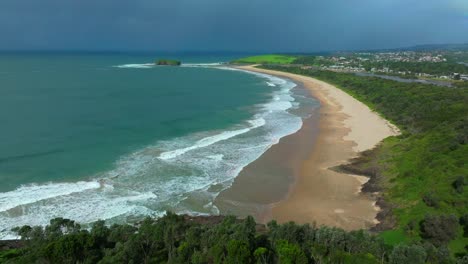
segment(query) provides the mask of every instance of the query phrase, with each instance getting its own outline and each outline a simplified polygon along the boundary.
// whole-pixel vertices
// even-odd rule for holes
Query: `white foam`
[[[0,240],[17,240],[21,239],[21,237],[14,234],[9,233],[7,234],[1,235],[0,233]]]
[[[226,140],[245,133],[251,130],[261,126],[265,124],[265,120],[261,118],[249,121],[252,125],[251,127],[247,128],[230,131],[225,131],[219,134],[212,136],[206,137],[202,139],[197,141],[194,145],[187,147],[170,151],[164,152],[159,155],[159,159],[164,160],[172,159],[193,150],[206,147],[221,141]]]
[[[216,155],[211,155],[207,156],[207,158],[218,161],[222,161],[224,156],[223,154],[220,154]]]
[[[268,86],[272,87],[276,87],[276,85],[275,84],[270,82],[266,82]]]
[[[160,154],[159,159],[165,160],[172,159],[185,153],[196,149],[206,147],[220,141],[228,139],[247,132],[250,130],[247,128],[244,129],[237,130],[231,131],[226,131],[214,136],[207,137],[202,139],[198,141],[193,145],[188,147],[171,151],[164,152]]]
[[[266,120],[263,118],[257,118],[255,119],[247,121],[253,126],[249,129],[252,129],[260,127],[265,125],[266,124]]]
[[[100,187],[100,183],[95,181],[91,182],[87,182],[81,181],[82,182],[70,183],[51,183],[43,185],[35,185],[23,186],[13,191],[2,193],[0,193],[0,212],[6,211],[15,207],[36,202],[43,200],[52,198],[60,196],[69,195],[73,193],[81,192],[92,189],[96,189]]]
[[[257,112],[252,120],[232,127],[225,131],[205,131],[174,139],[159,142],[121,158],[115,165],[114,169],[98,177],[106,179],[101,182],[97,181],[71,183],[55,183],[33,186],[24,186],[8,193],[0,193],[0,239],[12,234],[8,231],[13,227],[24,225],[46,225],[52,217],[63,217],[73,219],[81,223],[90,223],[100,219],[115,222],[122,222],[148,215],[161,215],[169,208],[177,212],[188,212],[196,214],[210,214],[219,212],[212,202],[221,189],[227,188],[244,167],[258,158],[281,138],[297,131],[302,125],[302,119],[287,111],[295,106],[291,91],[295,84],[286,80],[264,74],[250,72],[217,65],[199,65],[195,67],[213,67],[220,69],[241,71],[261,77],[279,88],[265,90],[272,93],[270,101],[255,108]],[[202,207],[193,209],[186,198],[193,193]],[[127,68],[151,67],[147,64],[120,65]]]
[[[147,63],[143,64],[130,64],[116,65],[112,67],[121,68],[126,68],[143,69],[147,69],[152,68],[156,65],[151,63],[150,63]]]
[[[220,62],[216,62],[218,63],[184,63],[180,66],[185,67],[197,67],[201,68],[214,67],[218,67],[224,65],[224,63]]]
[[[75,220],[81,224],[88,224],[96,221],[100,219],[107,220],[118,217],[162,214],[163,213],[150,210],[141,204],[141,203],[158,197],[151,192],[141,193],[132,191],[128,192],[108,194],[104,194],[97,191],[92,191],[88,193],[78,193],[73,195],[54,198],[51,202],[33,204],[21,206],[20,214],[16,213],[0,213],[0,239],[6,239],[15,235],[10,230],[14,227],[23,225],[42,226],[48,224],[50,219],[57,217],[62,217]]]
[[[283,91],[289,92],[292,88],[296,87],[296,83],[274,76],[268,74],[250,71],[245,70],[236,68],[223,66],[222,65],[218,67],[216,67],[217,69],[234,71],[238,71],[257,76],[268,80],[267,83],[268,86],[274,85],[277,86],[281,86]]]

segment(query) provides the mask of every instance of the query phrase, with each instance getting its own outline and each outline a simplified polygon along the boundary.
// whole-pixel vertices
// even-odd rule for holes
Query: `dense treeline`
[[[267,227],[257,225],[251,216],[242,221],[232,217],[225,217],[216,223],[204,223],[170,213],[159,219],[146,218],[138,227],[127,225],[115,225],[108,227],[101,221],[96,222],[90,231],[83,229],[73,221],[61,218],[53,219],[48,227],[22,227],[18,231],[25,241],[27,247],[9,253],[9,257],[2,260],[7,263],[186,263],[299,263],[354,263],[358,264],[375,263],[409,263],[413,264],[424,263],[463,263],[463,259],[454,260],[445,247],[436,247],[429,243],[412,243],[393,247],[385,244],[382,239],[365,231],[357,231],[347,232],[337,228],[319,227],[312,225],[299,225],[292,223],[280,225],[275,222],[270,222]]]
[[[458,62],[463,62],[468,63],[468,51],[463,51],[465,52],[452,52],[447,54],[447,57],[449,61],[457,63]]]
[[[362,77],[351,74],[326,71],[317,71],[295,67],[286,67],[270,66],[269,68],[311,76],[334,84],[368,105],[398,126],[403,131],[401,136],[388,138],[377,148],[368,152],[349,166],[353,172],[371,176],[370,191],[382,191],[386,216],[382,221],[386,228],[395,227],[394,230],[384,232],[382,236],[390,243],[394,244],[407,240],[426,240],[438,245],[447,243],[454,254],[466,254],[468,240],[466,227],[468,194],[464,187],[468,181],[468,86],[464,83],[459,83],[453,88],[413,83],[404,83],[372,77]]]
[[[385,61],[383,62],[363,62],[363,67],[367,69],[375,68],[380,69],[386,67],[394,71],[408,72],[417,73],[424,73],[434,75],[444,75],[449,76],[454,73],[468,74],[468,66],[454,62],[401,62]]]
[[[330,66],[335,64],[331,61],[327,59],[317,56],[301,56],[294,60],[293,64],[307,65],[314,66]]]

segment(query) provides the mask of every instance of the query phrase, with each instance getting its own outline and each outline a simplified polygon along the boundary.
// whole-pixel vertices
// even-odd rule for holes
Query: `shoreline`
[[[313,148],[318,130],[319,110],[315,107],[310,116],[304,120],[300,129],[296,132],[281,138],[278,143],[273,145],[256,160],[244,167],[229,188],[221,192],[215,199],[215,204],[223,216],[231,214],[240,217],[245,217],[251,214],[259,223],[266,223],[272,219],[271,211],[274,205],[282,200],[286,199],[289,192],[290,187],[294,182],[299,169],[304,159],[308,158]]]
[[[236,67],[243,70],[268,74],[282,78],[288,78],[305,89],[320,102],[320,106],[313,118],[304,120],[302,128],[297,132],[282,139],[259,158],[244,169],[235,180],[232,186],[217,197],[215,202],[222,213],[234,213],[238,215],[253,214],[259,222],[265,223],[273,219],[281,223],[292,221],[302,224],[310,223],[340,227],[346,230],[370,228],[378,223],[376,219],[379,209],[376,205],[376,199],[362,193],[362,187],[369,180],[367,177],[343,173],[332,170],[332,168],[346,163],[357,156],[359,152],[373,148],[386,137],[399,134],[398,129],[362,103],[343,91],[327,83],[308,77],[284,72],[260,69],[249,66]],[[253,194],[273,192],[279,189],[264,183],[278,182],[278,177],[289,177],[290,182],[282,194],[276,193],[276,199],[260,199],[254,196],[244,195],[246,188]],[[285,175],[268,174],[266,167],[288,167]],[[256,206],[245,211],[246,200]],[[262,172],[259,180],[254,174],[258,171]],[[236,211],[229,210],[236,207]]]

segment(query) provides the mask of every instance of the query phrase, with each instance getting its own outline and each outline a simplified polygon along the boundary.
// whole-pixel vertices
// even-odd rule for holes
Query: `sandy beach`
[[[339,227],[349,230],[372,227],[376,222],[376,215],[379,209],[375,205],[375,201],[367,195],[361,195],[360,190],[368,178],[335,172],[331,168],[346,162],[362,151],[373,148],[386,137],[399,134],[399,130],[365,105],[341,90],[329,84],[312,78],[294,74],[254,68],[253,66],[244,66],[240,69],[269,74],[290,79],[306,88],[321,104],[315,115],[304,121],[303,127],[296,133],[284,138],[265,153],[261,158],[245,168],[237,178],[231,188],[221,193],[216,202],[222,213],[237,213],[235,207],[245,212],[246,204],[250,205],[247,214],[253,214],[258,221],[265,222],[274,219],[280,222],[294,221],[298,223],[314,223]],[[283,184],[287,185],[287,191],[281,188],[272,185]],[[272,172],[265,171],[265,166],[273,166]]]

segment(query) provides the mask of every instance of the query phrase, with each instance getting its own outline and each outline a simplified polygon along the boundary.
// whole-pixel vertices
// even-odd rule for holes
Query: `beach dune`
[[[257,215],[257,220],[264,222],[274,219],[279,222],[294,221],[298,223],[314,223],[339,227],[349,230],[364,228],[368,228],[376,224],[376,215],[378,211],[373,198],[361,194],[360,190],[367,178],[360,176],[341,173],[329,169],[344,163],[357,156],[359,152],[373,148],[382,140],[387,137],[400,134],[398,128],[393,125],[363,104],[348,94],[330,84],[309,77],[276,71],[260,69],[250,66],[241,66],[240,69],[285,77],[303,85],[321,104],[314,130],[307,126],[308,121],[304,122],[303,128],[290,138],[282,141],[268,151],[282,153],[282,147],[290,152],[291,147],[304,154],[299,161],[289,157],[284,158],[291,161],[293,180],[286,195],[276,201],[269,199],[270,203],[262,206],[262,212]],[[241,173],[234,183],[230,190],[221,195],[222,199],[231,201],[236,200],[235,195],[231,195],[242,189],[243,182],[250,177],[250,186],[255,184],[253,173]],[[300,144],[301,141],[305,142],[313,136],[313,144]],[[257,190],[263,187],[257,186]]]

